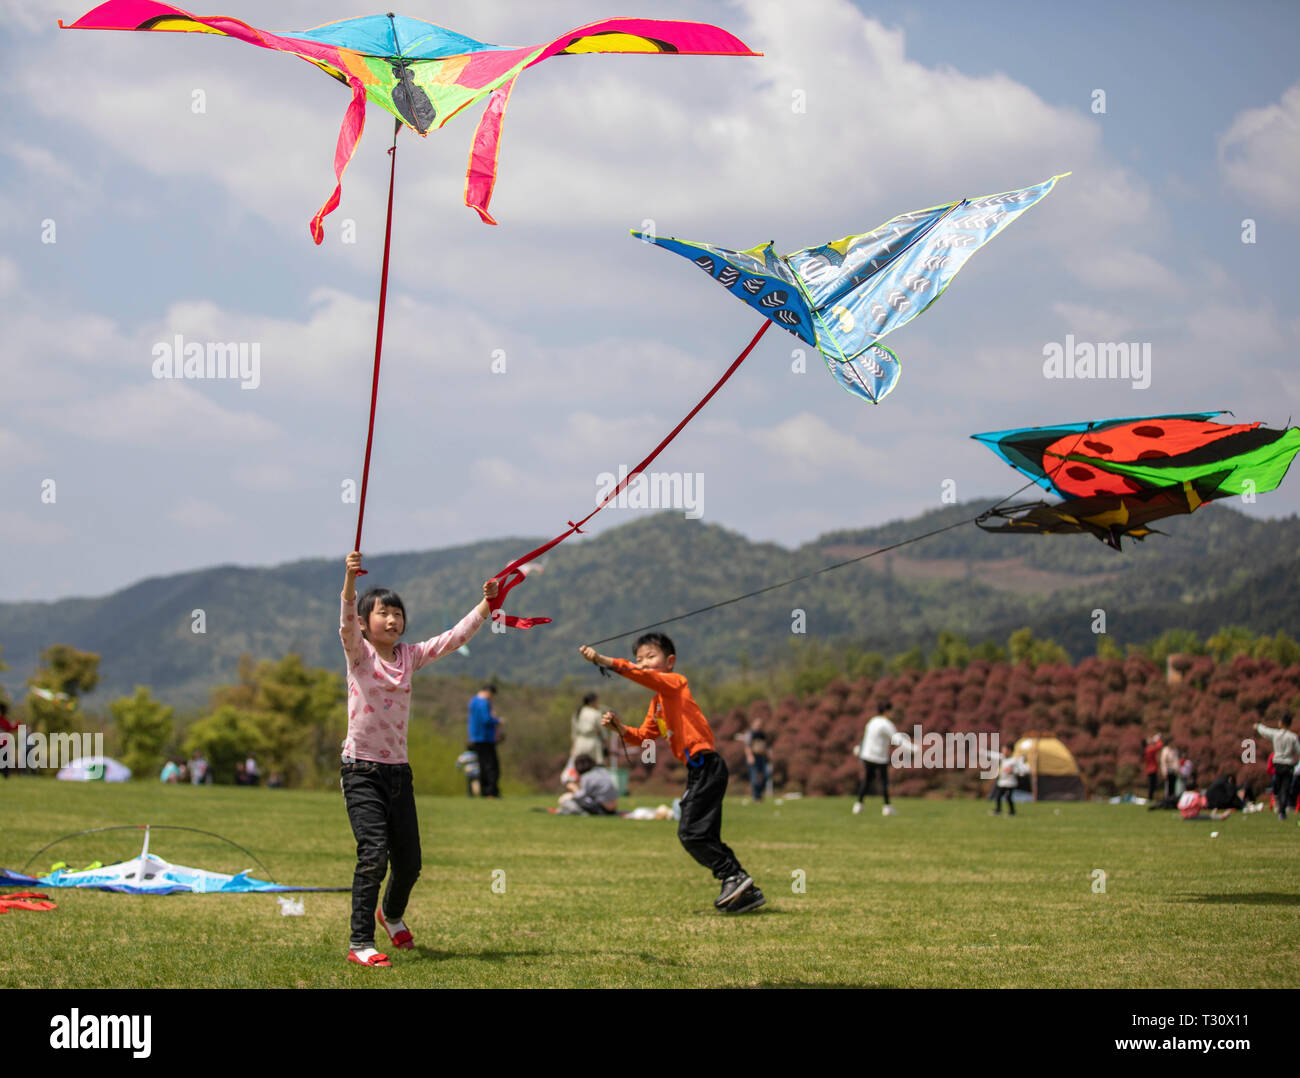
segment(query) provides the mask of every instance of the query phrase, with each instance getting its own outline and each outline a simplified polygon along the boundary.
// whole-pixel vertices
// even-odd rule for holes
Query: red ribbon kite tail
[[[497,221],[488,213],[488,206],[495,186],[498,165],[500,132],[515,79],[511,78],[494,91],[479,122],[471,148],[466,179],[465,204],[476,211],[484,223],[496,225]]]
[[[323,240],[323,218],[334,211],[340,203],[342,176],[355,152],[363,132],[365,121],[366,93],[363,84],[353,76],[348,81],[353,93],[352,99],[345,114],[340,130],[335,152],[334,167],[337,183],[333,192],[310,222],[309,228],[315,244],[320,245]]]

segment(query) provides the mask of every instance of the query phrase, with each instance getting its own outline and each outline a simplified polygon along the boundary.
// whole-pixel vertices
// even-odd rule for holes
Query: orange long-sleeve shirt
[[[624,741],[634,744],[662,737],[667,739],[670,750],[679,761],[687,763],[688,757],[715,748],[713,732],[706,718],[691,694],[686,676],[677,673],[639,670],[629,660],[615,658],[610,668],[622,676],[656,692],[641,727],[625,727]]]

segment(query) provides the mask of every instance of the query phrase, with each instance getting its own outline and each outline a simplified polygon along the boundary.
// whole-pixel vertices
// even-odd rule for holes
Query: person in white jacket
[[[859,783],[856,800],[853,806],[853,815],[862,812],[862,803],[875,777],[879,775],[883,797],[882,815],[889,816],[897,813],[890,802],[888,776],[891,751],[894,746],[904,746],[914,748],[912,741],[897,730],[889,715],[889,707],[882,707],[881,712],[869,720],[865,728],[862,740],[855,752],[863,764],[863,776]]]
[[[995,807],[989,815],[1000,816],[1002,803],[1004,796],[1007,803],[1009,816],[1015,816],[1013,793],[1019,787],[1019,778],[1031,772],[1023,756],[1014,753],[1014,742],[1011,754],[998,753],[991,754],[990,761],[997,774],[995,782],[996,802]]]
[[[1296,765],[1300,757],[1300,738],[1291,730],[1292,718],[1290,714],[1284,714],[1281,719],[1282,728],[1272,728],[1256,723],[1256,732],[1273,742],[1273,756],[1274,778],[1273,784],[1274,806],[1280,820],[1285,820],[1287,807],[1294,800],[1293,776]]]

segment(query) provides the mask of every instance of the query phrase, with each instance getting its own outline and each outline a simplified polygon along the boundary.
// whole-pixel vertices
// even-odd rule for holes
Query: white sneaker
[[[889,816],[896,815],[896,809],[891,805],[886,805],[882,807],[882,816]]]
[[[852,808],[852,814],[857,815],[861,813],[862,809],[862,804],[859,802],[854,802]]]

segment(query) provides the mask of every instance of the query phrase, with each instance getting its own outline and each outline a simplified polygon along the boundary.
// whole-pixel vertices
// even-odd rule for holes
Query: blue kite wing
[[[900,215],[874,231],[794,253],[786,258],[813,303],[819,349],[829,355],[852,361],[886,335],[911,321],[935,302],[974,253],[1052,190],[1061,175],[1038,185]]]
[[[844,360],[822,353],[828,369],[837,382],[847,391],[872,403],[877,403],[895,387],[901,375],[901,366],[898,357],[889,349],[882,345],[873,344],[852,360]]]
[[[632,236],[683,256],[702,269],[730,292],[780,327],[794,334],[811,346],[818,347],[811,309],[802,296],[799,283],[783,260],[773,253],[771,242],[744,252],[633,231]]]

